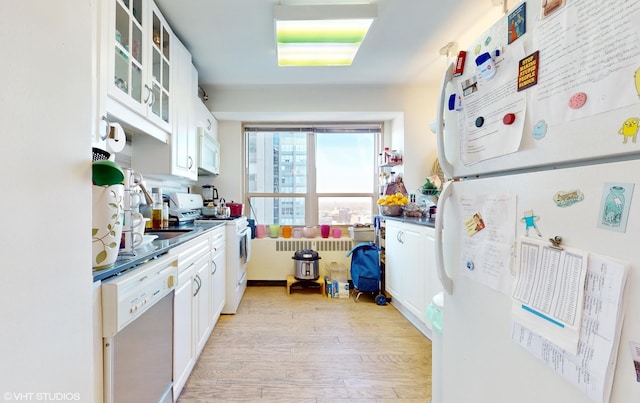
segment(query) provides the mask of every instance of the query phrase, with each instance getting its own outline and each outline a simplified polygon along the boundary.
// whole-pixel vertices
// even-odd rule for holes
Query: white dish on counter
[[[158,235],[143,235],[143,239],[140,245],[138,246],[142,246],[152,242],[154,240],[158,238]]]

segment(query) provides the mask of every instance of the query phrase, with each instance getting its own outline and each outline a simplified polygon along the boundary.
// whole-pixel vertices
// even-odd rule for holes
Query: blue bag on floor
[[[351,255],[351,276],[355,289],[364,292],[375,292],[380,291],[380,287],[381,273],[379,261],[379,248],[371,242],[361,243],[355,246],[347,253],[347,257]]]

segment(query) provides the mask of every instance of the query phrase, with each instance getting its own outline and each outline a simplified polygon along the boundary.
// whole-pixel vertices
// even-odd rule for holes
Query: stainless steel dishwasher
[[[166,255],[154,259],[124,274],[104,281],[102,287],[103,339],[104,371],[104,403],[126,403],[153,402],[172,403],[173,307],[174,289],[177,276],[177,260],[175,256]]]

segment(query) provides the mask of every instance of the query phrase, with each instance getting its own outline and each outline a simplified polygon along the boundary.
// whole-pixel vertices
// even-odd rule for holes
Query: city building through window
[[[351,225],[357,223],[371,223],[376,210],[377,190],[376,158],[381,138],[382,124],[285,126],[245,126],[245,192],[249,201],[249,216],[259,223],[300,226],[326,225]]]

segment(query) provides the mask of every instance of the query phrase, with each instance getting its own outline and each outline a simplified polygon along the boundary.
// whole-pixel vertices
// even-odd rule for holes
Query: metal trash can
[[[432,326],[432,403],[442,403],[442,369],[443,351],[442,329],[444,298],[444,293],[440,292],[434,296],[425,313],[426,318]]]

